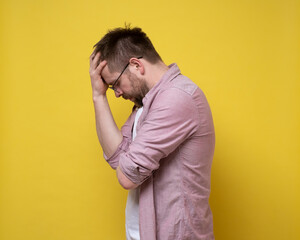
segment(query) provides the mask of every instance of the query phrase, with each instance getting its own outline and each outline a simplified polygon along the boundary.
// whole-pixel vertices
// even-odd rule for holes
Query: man
[[[214,129],[210,108],[202,91],[190,80],[181,74],[176,64],[168,66],[164,63],[147,36],[140,28],[118,28],[108,32],[96,45],[90,59],[90,71],[96,120],[96,127],[99,140],[103,150],[105,159],[116,172],[119,183],[129,191],[126,208],[126,233],[127,239],[157,240],[194,239],[209,240],[214,239],[213,231],[212,214],[208,203],[210,191],[210,174],[215,142]],[[116,97],[122,97],[135,103],[133,111],[120,131],[116,125],[110,109],[106,94],[108,88],[114,90]]]

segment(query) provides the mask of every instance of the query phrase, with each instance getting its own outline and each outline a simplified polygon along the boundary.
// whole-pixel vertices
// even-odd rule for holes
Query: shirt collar
[[[181,74],[180,70],[176,63],[173,63],[167,67],[169,67],[169,69],[162,77],[150,90],[143,99],[143,105],[144,105],[150,100],[148,99],[152,99],[162,87],[173,79],[180,74]]]

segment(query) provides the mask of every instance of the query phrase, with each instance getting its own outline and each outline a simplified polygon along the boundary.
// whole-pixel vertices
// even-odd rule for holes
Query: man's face
[[[131,73],[130,70],[131,65],[130,67],[129,65],[128,68],[121,76],[114,86],[115,90],[115,94],[117,98],[121,96],[125,99],[134,102],[135,105],[139,107],[143,106],[143,104],[142,100],[149,91],[149,89],[144,78],[139,78],[135,73]],[[106,83],[110,85],[114,83],[117,78],[119,77],[120,73],[116,72],[115,73],[111,73],[106,65],[103,69],[101,74]]]
[[[144,78],[139,78],[133,73],[127,72],[129,73],[125,75],[128,77],[131,86],[131,90],[127,93],[124,93],[122,97],[125,99],[128,99],[135,103],[135,105],[139,107],[143,106],[143,102],[142,101],[145,96],[149,91],[149,89]]]

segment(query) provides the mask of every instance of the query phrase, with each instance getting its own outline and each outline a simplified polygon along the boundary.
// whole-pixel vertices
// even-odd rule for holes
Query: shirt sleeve
[[[140,184],[148,178],[152,174],[154,170],[158,169],[160,165],[160,161],[171,153],[184,141],[195,133],[199,125],[199,114],[195,103],[191,94],[176,88],[171,88],[161,92],[160,92],[153,102],[145,119],[138,130],[135,140],[131,143],[127,151],[119,156],[119,165],[121,170],[127,178],[136,184]]]

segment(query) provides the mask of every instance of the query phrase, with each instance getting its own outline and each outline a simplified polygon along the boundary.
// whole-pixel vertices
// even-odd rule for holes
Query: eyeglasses
[[[110,85],[107,87],[109,88],[116,92],[118,92],[115,87],[120,78],[128,66],[129,66],[130,62],[129,61],[121,72],[117,79]],[[142,57],[137,57],[137,59],[141,59],[143,57],[141,56]]]

